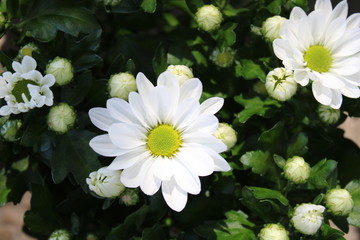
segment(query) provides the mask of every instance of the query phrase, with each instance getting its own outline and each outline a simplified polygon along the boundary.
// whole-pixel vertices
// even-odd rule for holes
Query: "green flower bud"
[[[0,130],[0,134],[6,141],[13,142],[19,140],[19,137],[16,136],[19,129],[21,128],[22,124],[21,120],[8,120],[1,126]]]
[[[214,136],[220,140],[227,146],[227,150],[229,150],[236,144],[237,140],[237,134],[235,130],[229,124],[225,123],[219,123],[219,125],[217,129],[213,134]]]
[[[139,198],[138,189],[134,189],[128,188],[121,194],[120,198],[120,202],[127,206],[132,206],[137,204],[139,200]]]
[[[57,230],[53,232],[49,238],[49,240],[70,240],[70,234],[67,230],[61,229],[59,230]]]
[[[272,71],[269,72],[266,78],[265,87],[269,95],[275,99],[279,100],[280,101],[284,101],[288,100],[296,93],[297,87],[297,83],[294,79],[294,77],[293,72],[284,68],[277,68]]]
[[[218,66],[224,68],[231,66],[233,64],[236,52],[236,51],[231,48],[227,47],[220,50],[219,49],[215,49],[212,53],[210,57],[211,60]]]
[[[337,123],[340,118],[341,113],[340,109],[335,109],[329,106],[323,105],[320,104],[318,107],[317,112],[320,120],[324,123],[328,125],[331,125]]]
[[[189,79],[194,78],[192,71],[190,68],[184,65],[170,65],[169,67],[168,65],[167,71],[175,75],[179,82],[180,86]]]
[[[311,169],[309,164],[305,162],[303,158],[302,157],[294,156],[294,157],[287,160],[283,169],[284,173],[284,177],[290,181],[294,182],[296,184],[300,184],[305,183],[308,179],[310,175],[310,171]]]
[[[24,56],[30,56],[32,57],[34,52],[35,53],[40,54],[40,50],[36,44],[32,43],[29,43],[25,45],[19,50],[19,52],[16,58],[18,61],[22,60]]]
[[[289,240],[289,234],[287,230],[280,224],[266,224],[261,230],[258,236],[259,238],[259,240]]]
[[[126,100],[128,100],[129,93],[137,90],[136,80],[134,76],[132,74],[128,73],[119,73],[111,76],[108,83],[108,90],[111,97],[115,97],[120,98]]]
[[[323,213],[325,209],[325,207],[320,205],[311,204],[307,204],[303,203],[303,204],[297,206],[294,210],[293,216],[291,220],[292,224],[294,225],[295,229],[302,233],[306,235],[313,235],[318,231],[322,224],[323,220]]]
[[[352,197],[349,192],[345,189],[332,189],[326,194],[325,198],[326,206],[329,212],[330,212],[337,216],[347,216],[351,213],[354,206],[354,205]]]
[[[67,132],[74,126],[76,118],[76,113],[72,107],[65,103],[59,103],[58,105],[51,107],[47,118],[47,122],[49,129],[57,133],[62,134],[66,133]]]
[[[263,21],[262,29],[262,33],[267,40],[271,42],[277,38],[280,38],[280,29],[284,21],[288,19],[285,18],[280,16],[275,16],[268,18],[264,23]]]
[[[199,27],[203,30],[207,32],[210,32],[218,28],[223,20],[223,18],[222,14],[218,8],[213,5],[205,5],[201,7],[200,7],[196,13],[195,15],[195,19]]]
[[[51,61],[47,66],[46,69],[46,73],[54,75],[56,82],[57,86],[63,86],[69,83],[73,80],[74,76],[74,69],[72,64],[71,61],[65,58],[59,57],[57,57]]]

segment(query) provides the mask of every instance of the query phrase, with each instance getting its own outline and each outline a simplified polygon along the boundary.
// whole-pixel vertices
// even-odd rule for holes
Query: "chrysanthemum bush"
[[[31,210],[25,214],[24,232],[39,239],[142,239],[146,240],[173,239],[318,239],[331,240],[342,239],[351,224],[360,228],[360,201],[359,146],[343,136],[345,132],[336,127],[348,117],[360,117],[360,18],[358,14],[349,14],[346,0],[334,5],[328,0],[317,0],[315,6],[309,6],[305,0],[263,0],[243,1],[161,0],[81,1],[59,0],[7,0],[0,3],[0,30],[10,47],[0,52],[3,73],[0,78],[0,204],[19,201],[26,190],[32,191]],[[330,227],[331,220],[340,230]]]

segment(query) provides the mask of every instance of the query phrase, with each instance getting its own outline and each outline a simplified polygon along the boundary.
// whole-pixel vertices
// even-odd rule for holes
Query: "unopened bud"
[[[210,32],[218,28],[223,20],[223,18],[222,14],[218,8],[213,5],[205,5],[201,7],[200,7],[196,13],[195,15],[195,19],[199,27],[203,30],[207,32]]]
[[[120,179],[122,171],[118,170],[110,170],[106,168],[108,167],[103,167],[98,170],[91,173],[90,172],[89,178],[86,179],[86,183],[89,185],[89,189],[97,194],[98,196],[106,198],[113,198],[117,197],[125,190],[125,186],[121,183]]]
[[[353,200],[352,197],[349,192],[345,189],[332,189],[326,194],[325,198],[326,206],[329,212],[333,213],[334,215],[341,216],[348,216],[351,212],[354,206]]]
[[[231,48],[227,47],[225,48],[220,49],[222,50],[216,49],[214,50],[211,55],[210,58],[217,66],[224,68],[231,66],[233,64],[236,52],[236,51]]]
[[[57,133],[62,134],[66,133],[67,132],[74,126],[76,118],[76,113],[72,107],[65,103],[59,103],[58,105],[51,107],[51,108],[48,115],[47,122],[49,129]]]
[[[341,113],[340,109],[335,109],[329,106],[323,105],[321,103],[318,107],[317,112],[319,117],[322,122],[328,125],[331,125],[337,123],[340,118]]]
[[[305,162],[303,158],[298,156],[294,156],[286,161],[285,165],[283,169],[284,173],[284,177],[290,181],[295,182],[293,183],[300,184],[305,183],[308,179],[310,175],[310,169],[311,171],[310,165],[306,162]]]
[[[59,57],[57,57],[51,61],[47,66],[46,69],[46,73],[54,75],[56,81],[56,85],[63,86],[69,83],[73,80],[74,76],[74,69],[72,64],[71,61],[65,58]]]
[[[139,200],[139,198],[138,189],[132,189],[128,188],[121,194],[120,198],[120,202],[127,206],[132,206],[137,204]]]
[[[115,97],[120,98],[126,100],[128,100],[129,93],[137,90],[136,80],[134,76],[132,74],[128,73],[119,73],[111,76],[108,83],[108,90],[111,97]]]
[[[258,236],[259,238],[259,240],[289,240],[289,234],[287,230],[280,224],[266,224],[261,230]]]
[[[318,231],[322,224],[323,220],[323,213],[325,209],[325,207],[320,205],[311,204],[307,204],[303,203],[305,204],[298,205],[294,210],[293,216],[291,220],[292,224],[294,225],[295,229],[304,234],[309,235],[313,235]]]
[[[219,125],[217,129],[213,134],[214,136],[220,140],[227,146],[227,150],[231,149],[236,143],[237,141],[237,134],[235,130],[229,124],[225,123],[219,123]]]
[[[169,67],[168,65],[167,71],[168,71],[174,75],[175,75],[179,82],[180,86],[184,84],[183,83],[192,78],[194,78],[192,71],[190,68],[184,65],[170,65]]]
[[[271,42],[276,39],[279,38],[280,38],[280,29],[284,21],[288,19],[285,18],[280,16],[274,16],[267,19],[263,22],[262,31],[263,34],[266,39]]]
[[[293,72],[284,68],[277,68],[269,72],[266,78],[265,88],[270,96],[280,101],[284,101],[288,100],[296,93],[297,87],[297,83],[294,79],[294,77]]]
[[[70,234],[67,230],[61,229],[59,230],[57,230],[53,232],[49,238],[49,240],[70,240]]]

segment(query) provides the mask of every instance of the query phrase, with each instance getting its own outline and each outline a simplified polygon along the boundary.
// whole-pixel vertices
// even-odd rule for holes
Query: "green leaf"
[[[323,159],[311,168],[310,176],[309,177],[308,182],[315,188],[320,188],[318,189],[324,188],[328,188],[329,186],[328,179],[331,174],[335,171],[337,164],[337,162],[333,160],[329,160]]]
[[[141,8],[146,12],[150,13],[154,13],[156,9],[157,4],[156,0],[143,0],[142,5],[141,3]]]
[[[121,0],[119,4],[112,8],[111,7],[111,12],[116,13],[132,13],[137,12],[141,10],[141,6],[142,0]]]
[[[345,240],[344,236],[343,238],[344,233],[343,232],[333,228],[327,224],[325,223],[324,222],[321,226],[321,239],[328,240]]]
[[[75,80],[76,84],[71,84],[66,86],[61,89],[61,95],[62,101],[67,103],[70,105],[75,106],[79,104],[84,100],[91,88],[92,84],[92,75],[91,71],[85,71],[87,72],[83,72],[80,76],[75,76],[74,82]]]
[[[219,43],[218,45],[220,48],[229,47],[233,45],[236,41],[236,34],[234,30],[238,25],[237,23],[227,23],[219,29],[218,30],[213,36],[217,41]]]
[[[12,69],[12,60],[2,51],[0,51],[0,62],[6,67],[8,71],[11,71]]]
[[[282,122],[278,122],[270,129],[263,132],[260,136],[258,140],[259,145],[267,149],[271,149],[274,153],[276,150],[276,146],[281,145],[282,148],[283,144],[281,140],[281,137],[284,130],[284,123]]]
[[[161,42],[156,49],[155,54],[152,61],[153,68],[156,76],[158,76],[167,69],[168,63],[167,65],[167,60],[168,46],[169,48],[168,44]]]
[[[253,60],[247,59],[241,59],[240,62],[242,66],[242,69],[241,74],[246,80],[259,79],[263,81],[265,81],[266,75],[265,73],[259,64],[256,64]]]
[[[203,1],[204,0],[196,0],[198,1],[190,0],[185,0],[187,5],[191,12],[195,14],[199,8],[203,6],[204,5],[205,5]]]
[[[267,8],[269,11],[271,13],[275,15],[279,15],[281,12],[282,0],[273,0],[267,7]]]
[[[155,224],[153,227],[144,229],[143,232],[142,236],[142,240],[159,240],[166,239],[165,233],[164,233],[163,229],[160,224]]]
[[[350,225],[352,225],[360,228],[360,180],[354,180],[350,182],[345,186],[346,191],[347,190],[348,190],[352,197],[354,203],[354,207],[352,211],[347,219]]]
[[[269,167],[269,158],[270,154],[267,152],[262,151],[258,150],[259,151],[253,151],[247,152],[243,155],[241,156],[240,160],[243,165],[247,168],[251,168],[254,173],[258,174],[263,175],[268,171]]]
[[[303,156],[308,150],[307,143],[308,145],[308,138],[306,134],[302,132],[299,133],[293,137],[287,149],[287,155],[288,157],[299,156]]]
[[[261,200],[272,199],[276,200],[282,204],[282,205],[287,206],[289,205],[289,203],[286,197],[281,194],[281,192],[274,190],[265,188],[257,187],[246,187],[250,190],[251,190],[255,198]]]
[[[275,163],[279,168],[283,169],[286,163],[286,160],[282,157],[276,154],[274,154],[273,157]]]
[[[8,195],[11,191],[11,189],[8,189],[6,185],[6,183],[7,179],[5,175],[5,171],[3,168],[0,172],[0,207],[1,207],[7,203],[7,197]]]

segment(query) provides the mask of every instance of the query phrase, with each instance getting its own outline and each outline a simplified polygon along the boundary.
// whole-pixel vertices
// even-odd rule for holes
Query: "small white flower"
[[[284,21],[288,19],[285,18],[280,16],[272,16],[274,17],[267,18],[266,21],[263,22],[262,28],[262,32],[264,36],[267,40],[271,42],[280,37],[280,29]]]
[[[323,123],[330,125],[337,123],[340,117],[341,113],[342,112],[338,109],[335,109],[331,107],[325,105],[321,105],[321,103],[318,107],[317,112],[320,119]]]
[[[61,229],[59,230],[57,230],[53,232],[49,238],[49,240],[70,240],[70,234],[67,230]]]
[[[261,230],[258,236],[259,238],[259,240],[289,240],[289,234],[287,230],[280,224],[266,224]]]
[[[184,84],[184,82],[190,79],[194,78],[192,70],[188,67],[184,65],[170,65],[169,67],[168,65],[167,71],[168,71],[177,77],[177,78],[179,82],[180,86]]]
[[[310,204],[304,203],[302,204],[297,206],[294,210],[293,216],[291,220],[296,230],[306,235],[313,235],[318,231],[322,224],[323,220],[323,213],[325,209],[325,207],[320,205]]]
[[[5,116],[12,114],[18,114],[22,112],[26,112],[36,107],[40,108],[45,105],[50,106],[53,104],[53,94],[50,88],[55,82],[54,76],[50,74],[43,76],[39,71],[35,70],[37,63],[31,56],[25,56],[21,63],[15,61],[11,64],[16,73],[4,72],[2,76],[0,76],[0,99],[4,98],[7,104],[0,108],[0,115]]]
[[[197,23],[200,28],[207,32],[210,32],[218,28],[223,20],[223,18],[222,14],[218,8],[213,5],[209,4],[211,5],[205,5],[199,8],[195,15],[195,19]]]
[[[229,124],[225,123],[219,123],[219,125],[217,129],[214,133],[213,135],[220,140],[227,146],[227,150],[229,150],[236,144],[237,140],[237,134],[233,128]]]
[[[232,65],[234,61],[236,53],[236,51],[229,47],[224,48],[220,49],[217,48],[213,51],[210,57],[211,60],[218,66],[224,68],[228,67]]]
[[[335,215],[340,216],[348,216],[351,212],[354,206],[354,203],[352,197],[349,192],[345,189],[332,189],[326,194],[325,198],[326,206],[329,212],[331,212]]]
[[[315,6],[315,10],[308,15],[299,7],[295,7],[291,12],[290,19],[285,21],[281,27],[280,32],[281,39],[275,39],[273,43],[274,52],[279,59],[281,59],[286,68],[294,71],[294,80],[303,86],[308,84],[312,79],[312,91],[315,98],[320,104],[331,106],[332,108],[339,109],[342,103],[342,95],[352,98],[360,98],[360,91],[359,87],[360,83],[360,32],[358,15],[354,14],[347,18],[348,10],[348,6],[347,1],[341,1],[333,10],[331,0],[317,0]]]
[[[106,108],[94,108],[89,111],[90,118],[93,124],[108,133],[93,138],[90,142],[90,146],[98,153],[105,156],[116,157],[107,169],[115,170],[124,169],[120,180],[126,187],[133,188],[140,187],[143,192],[148,195],[153,195],[161,188],[165,200],[170,207],[176,211],[181,211],[186,205],[188,193],[199,194],[201,187],[199,176],[207,176],[216,171],[229,171],[231,166],[218,154],[226,150],[226,146],[213,135],[218,126],[218,120],[214,115],[223,106],[223,99],[215,97],[208,99],[200,104],[199,100],[202,92],[202,85],[199,79],[194,78],[186,81],[181,87],[175,75],[166,71],[159,76],[156,87],[140,72],[136,79],[139,93],[133,92],[129,93],[129,102],[116,98],[108,99]]]
[[[63,86],[69,83],[73,80],[74,76],[74,69],[72,64],[71,61],[65,58],[59,57],[57,57],[51,61],[46,67],[46,73],[54,75],[56,83],[59,86]]]
[[[311,171],[310,165],[306,162],[305,162],[303,158],[298,156],[294,156],[286,161],[285,165],[283,169],[285,178],[297,184],[301,184],[306,182],[308,179],[310,175],[310,169]]]
[[[135,78],[132,74],[128,73],[119,73],[111,76],[108,83],[108,90],[111,97],[115,97],[127,100],[128,98],[129,93],[137,90],[136,82]]]
[[[65,103],[59,103],[58,105],[51,107],[51,108],[48,115],[47,122],[49,129],[55,132],[62,134],[68,132],[74,125],[76,118],[76,113],[72,107]]]
[[[122,176],[121,171],[117,170],[111,170],[106,167],[103,167],[98,170],[91,173],[90,172],[89,178],[86,179],[86,183],[89,185],[89,189],[97,194],[98,196],[106,198],[114,198],[119,196],[125,189],[125,187],[120,180],[121,174]]]
[[[294,81],[294,76],[292,71],[284,68],[277,68],[272,71],[269,72],[266,78],[265,87],[269,95],[275,99],[279,100],[280,101],[286,101],[290,99],[296,92],[297,88],[297,84],[295,80]]]

